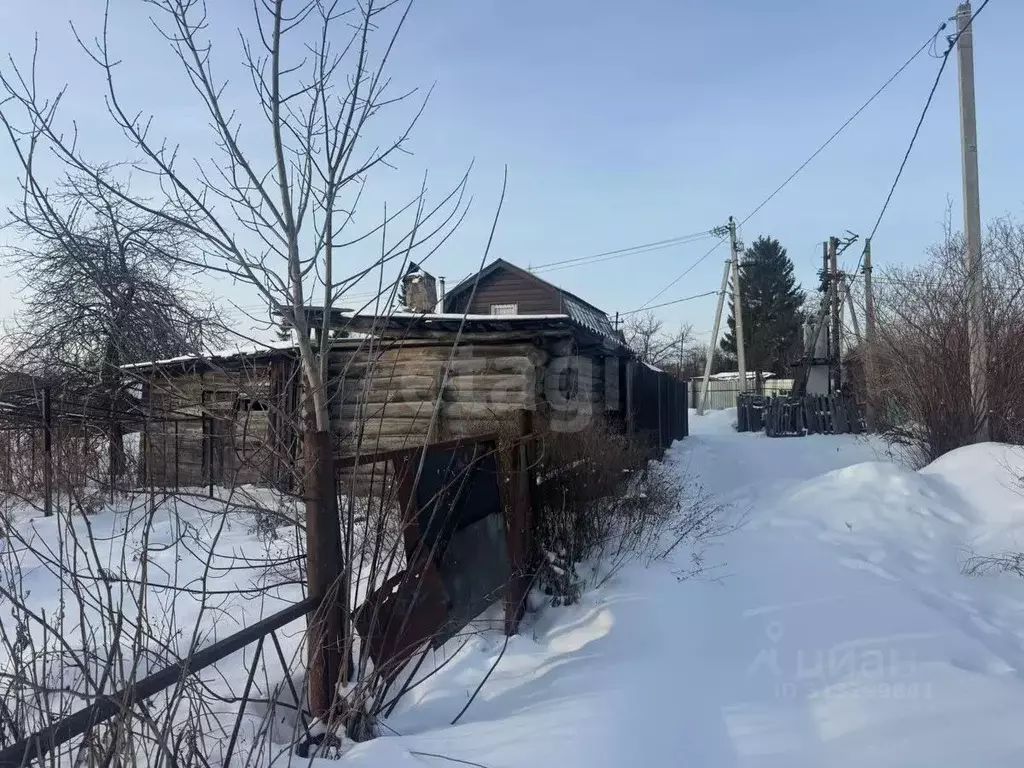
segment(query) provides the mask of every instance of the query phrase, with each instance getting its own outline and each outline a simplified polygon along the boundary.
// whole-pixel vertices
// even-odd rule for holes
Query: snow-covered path
[[[1024,654],[1024,586],[1017,578],[969,579],[957,571],[967,544],[993,532],[993,519],[1012,527],[998,532],[1006,547],[1012,545],[1013,509],[1024,521],[1024,504],[1007,481],[1006,464],[1022,456],[991,446],[969,450],[919,474],[888,463],[878,448],[852,438],[819,437],[774,440],[731,433],[720,414],[695,422],[696,433],[685,447],[694,472],[713,492],[749,514],[745,525],[724,543],[727,576],[718,594],[698,590],[686,597],[697,602],[702,622],[685,655],[718,717],[726,738],[704,739],[695,766],[906,766],[1021,765],[1024,760],[1024,734],[1015,726],[1024,714]]]
[[[459,726],[438,728],[459,710],[501,649],[500,638],[488,637],[463,650],[388,722],[404,735],[358,746],[347,757],[355,766],[450,765],[418,753],[441,754],[489,766],[534,768],[587,766],[808,767],[1023,765],[1024,756],[1024,595],[1024,581],[1008,576],[969,579],[958,572],[966,544],[993,551],[1011,547],[1024,523],[1024,500],[1009,486],[1023,455],[997,446],[980,446],[953,454],[919,474],[890,463],[872,444],[848,436],[774,440],[732,432],[728,414],[718,413],[692,422],[692,435],[666,458],[717,498],[742,525],[711,552],[716,581],[678,581],[672,564],[635,565],[573,608],[546,610],[524,635],[512,639],[501,663]]]

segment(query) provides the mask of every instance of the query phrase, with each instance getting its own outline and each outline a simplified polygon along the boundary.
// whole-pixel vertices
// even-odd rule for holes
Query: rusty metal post
[[[309,597],[322,599],[320,608],[310,616],[308,639],[308,671],[310,708],[314,717],[327,717],[331,712],[342,675],[351,671],[351,663],[343,670],[343,660],[347,628],[344,607],[347,601],[348,582],[344,577],[332,444],[329,432],[307,429],[303,439],[304,454],[307,580]]]
[[[636,362],[632,361],[628,361],[626,365],[626,429],[628,435],[633,435],[636,429],[635,416],[635,392]]]
[[[207,453],[208,479],[208,494],[209,498],[213,498],[215,494],[214,488],[216,475],[214,467],[215,453],[215,438],[216,420],[211,416],[204,415],[204,422],[207,439],[206,449]]]
[[[176,416],[174,423],[174,468],[175,488],[176,490],[180,488],[180,449],[179,426],[179,422]]]
[[[662,380],[661,374],[657,374],[655,378],[657,389],[658,439],[659,448],[664,449],[666,446],[663,433],[664,420],[663,415]]]
[[[512,575],[505,591],[505,635],[516,634],[523,614],[532,580],[533,560],[532,556],[533,498],[535,486],[533,470],[532,446],[533,434],[532,412],[523,409],[519,412],[518,429],[518,439],[512,450],[512,474],[515,484],[515,490],[510,507],[511,518],[506,523],[507,542],[512,570]]]
[[[43,397],[44,445],[43,449],[44,455],[43,491],[44,499],[44,516],[51,516],[53,512],[53,471],[52,448],[52,411],[51,390],[46,386],[43,390]]]

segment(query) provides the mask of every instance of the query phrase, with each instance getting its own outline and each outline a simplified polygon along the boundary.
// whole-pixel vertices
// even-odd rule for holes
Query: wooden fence
[[[642,363],[630,363],[627,367],[627,415],[628,429],[631,434],[648,433],[661,449],[669,448],[673,441],[688,436],[688,406],[687,383]]]
[[[807,395],[800,397],[767,397],[756,395],[742,395],[738,397],[737,412],[737,430],[743,432],[755,432],[763,430],[768,437],[801,436],[809,434],[859,434],[865,431],[863,414],[855,399],[850,395]]]

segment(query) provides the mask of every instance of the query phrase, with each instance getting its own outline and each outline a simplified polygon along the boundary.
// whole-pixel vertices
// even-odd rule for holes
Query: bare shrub
[[[539,477],[536,531],[540,559],[537,584],[550,597],[553,605],[575,603],[589,580],[578,572],[583,563],[593,557],[590,581],[601,584],[632,558],[656,555],[661,537],[682,511],[682,482],[672,469],[653,460],[654,454],[649,443],[619,433],[600,420],[583,430],[571,433],[544,433],[537,471]]]
[[[1024,553],[1007,552],[995,555],[982,555],[972,554],[964,562],[961,567],[961,572],[968,576],[985,576],[1006,573],[1012,573],[1024,578]]]
[[[971,396],[969,374],[969,347],[967,331],[967,279],[963,262],[964,240],[947,225],[945,240],[929,249],[927,263],[918,267],[894,267],[876,275],[877,340],[873,350],[875,372],[871,395],[880,431],[915,464],[921,466],[956,448],[973,443],[983,416],[987,415],[994,440],[1017,443],[1024,440],[1024,324],[1024,226],[1005,218],[990,224],[983,248],[986,269],[984,290],[985,324],[991,352],[985,392],[986,412],[981,412]]]
[[[262,602],[293,598],[301,593],[301,576],[292,569],[296,553],[285,543],[257,552],[236,553],[229,543],[233,527],[243,523],[254,501],[239,492],[214,501],[181,493],[167,494],[151,489],[119,497],[98,516],[82,514],[96,499],[73,488],[55,498],[53,519],[43,519],[36,504],[20,503],[0,550],[0,699],[13,704],[0,710],[0,747],[10,746],[107,694],[123,689],[161,667],[187,662],[197,650],[245,623],[245,613],[260,615]],[[96,723],[83,737],[50,754],[41,764],[166,764],[199,765],[222,752],[241,694],[241,686],[224,674],[227,668],[181,677],[165,690],[140,702],[126,703],[123,712],[103,723]],[[269,701],[268,714],[281,710],[281,690],[302,637],[281,637],[285,658],[264,654],[252,697]],[[264,727],[255,712],[245,722],[250,733]]]

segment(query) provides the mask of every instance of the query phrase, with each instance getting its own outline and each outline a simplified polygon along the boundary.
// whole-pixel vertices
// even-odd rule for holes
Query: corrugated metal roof
[[[601,335],[612,338],[616,337],[615,330],[606,314],[595,309],[584,303],[571,294],[560,290],[564,307],[567,313],[572,320],[586,328]]]

